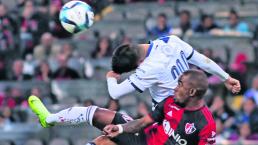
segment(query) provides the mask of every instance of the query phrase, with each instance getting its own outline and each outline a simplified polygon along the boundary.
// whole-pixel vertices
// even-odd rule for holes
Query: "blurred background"
[[[233,95],[224,88],[223,83],[216,77],[209,74],[210,88],[205,98],[215,118],[217,126],[217,144],[258,144],[258,112],[257,108],[258,100],[258,0],[120,0],[84,0],[94,8],[96,16],[95,24],[87,31],[72,36],[62,28],[58,19],[59,10],[67,0],[1,0],[0,5],[0,140],[0,145],[83,145],[101,133],[97,130],[85,124],[74,126],[58,126],[48,129],[42,129],[35,116],[28,108],[26,100],[30,93],[39,96],[52,112],[56,112],[62,109],[73,106],[87,106],[93,104],[122,112],[138,118],[146,114],[150,110],[151,101],[148,91],[142,94],[136,93],[128,95],[117,101],[109,100],[105,78],[105,74],[110,68],[110,58],[115,47],[123,43],[146,43],[160,36],[175,34],[190,44],[197,50],[214,60],[234,77],[240,80],[243,89],[238,95]],[[130,74],[125,74],[124,79]]]

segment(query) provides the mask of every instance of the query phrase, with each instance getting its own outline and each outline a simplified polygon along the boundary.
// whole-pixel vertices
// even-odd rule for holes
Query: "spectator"
[[[7,107],[2,107],[4,108],[1,108],[0,112],[2,112],[2,114],[5,120],[5,123],[9,123],[14,122],[16,121],[14,117],[11,109]]]
[[[251,129],[251,132],[254,133],[258,133],[258,108],[256,104],[256,108],[255,108],[253,112],[252,110],[252,113],[250,115],[250,120],[249,121],[251,127],[252,125]]]
[[[16,106],[14,98],[13,98],[9,95],[10,93],[10,89],[8,86],[5,90],[5,91],[2,95],[1,93],[0,100],[0,107],[5,107],[5,106],[11,109],[15,108]]]
[[[112,111],[117,111],[118,113],[120,109],[120,105],[118,100],[116,100],[110,99],[108,102],[107,106],[104,108],[106,108]]]
[[[245,140],[251,140],[255,141],[254,140],[258,141],[258,135],[256,134],[252,134],[251,129],[249,123],[244,123],[239,126],[239,131],[240,139]]]
[[[250,119],[249,119],[252,112],[256,109],[256,105],[254,100],[252,99],[254,98],[248,98],[248,99],[244,101],[242,107],[242,111],[240,113],[237,118],[239,123],[242,124],[242,123],[246,123],[250,121]]]
[[[34,45],[37,44],[42,33],[47,31],[48,29],[48,27],[46,23],[47,22],[46,18],[41,16],[41,14],[36,11],[34,6],[34,2],[30,0],[27,0],[25,3],[21,18],[21,28],[20,32],[21,32],[20,36],[21,42],[21,46],[24,51],[24,53],[23,51],[24,56],[28,53],[32,53]]]
[[[52,75],[53,75],[51,71],[47,61],[42,61],[38,67],[36,69],[36,74],[35,76],[37,80],[40,80],[46,82],[50,82],[51,78],[52,80]]]
[[[66,55],[62,54],[59,54],[58,57],[59,64],[60,64],[58,69],[54,72],[53,77],[54,79],[61,80],[78,79],[79,77],[78,73],[74,70],[68,67],[67,64],[68,59]]]
[[[148,113],[150,110],[148,104],[145,102],[141,101],[141,103],[140,101],[137,107],[137,113],[136,118],[140,118],[146,115],[148,115]]]
[[[28,95],[34,95],[38,97],[42,100],[44,104],[48,104],[46,105],[52,104],[52,100],[47,96],[43,96],[41,89],[38,87],[34,87],[30,90],[30,94]]]
[[[26,98],[23,95],[21,89],[20,89],[16,87],[8,87],[7,89],[6,87],[5,93],[6,95],[4,99],[4,106],[8,106],[8,108],[12,109],[16,107],[22,107],[27,108],[28,105],[27,102]]]
[[[27,108],[28,107],[27,100],[23,95],[22,90],[20,88],[14,87],[12,89],[11,87],[10,97],[13,98],[14,98],[16,105],[16,106],[23,107]]]
[[[33,55],[36,60],[41,61],[47,59],[49,57],[56,57],[59,52],[61,48],[59,45],[54,44],[54,38],[51,33],[45,32],[47,33],[45,33],[41,36],[41,40],[39,45],[38,45],[34,48]]]
[[[1,130],[10,130],[11,128],[11,123],[14,122],[11,111],[9,108],[3,107],[5,108],[0,108],[0,126]],[[1,141],[0,143],[1,145]]]
[[[14,33],[16,33],[16,27],[14,22],[9,15],[8,15],[6,6],[2,3],[0,3],[0,52],[7,51],[14,47]]]
[[[23,65],[23,74],[30,76],[34,76],[35,74],[35,70],[36,64],[33,58],[32,54],[27,54],[25,57],[25,59]]]
[[[24,63],[23,60],[16,60],[13,62],[12,71],[12,76],[9,78],[12,80],[20,81],[24,80],[28,80],[32,78],[32,76],[27,74],[24,74],[23,71],[24,67]]]
[[[216,123],[216,144],[223,144],[227,138],[224,133],[224,125],[220,119],[215,119]]]
[[[130,38],[130,37],[125,35],[122,39],[121,45],[122,44],[128,44],[132,43],[132,38]]]
[[[119,100],[117,100],[109,99],[108,103],[105,108],[106,108],[112,111],[116,111],[122,114],[127,114],[127,112],[126,111],[121,109],[121,107],[119,103]]]
[[[192,30],[191,17],[191,15],[189,11],[188,10],[184,10],[180,12],[180,24],[179,24],[181,32],[181,36],[184,37],[184,36],[188,31]]]
[[[248,24],[244,22],[240,22],[238,14],[235,10],[231,10],[229,16],[229,23],[226,27],[225,25],[224,31],[228,32],[233,31],[241,33],[247,33],[249,32],[249,28]]]
[[[157,21],[156,26],[155,26],[149,30],[147,30],[148,36],[157,37],[165,36],[169,35],[172,31],[172,27],[168,25],[167,19],[167,15],[164,13],[160,13],[157,18]]]
[[[77,73],[78,71],[79,76],[80,76],[84,75],[82,74],[83,68],[83,62],[82,58],[78,53],[74,51],[74,45],[71,44],[73,43],[64,43],[62,46],[62,48],[60,52],[61,54],[66,55],[64,56],[68,59],[67,66],[72,69],[76,71]]]
[[[60,54],[61,52],[64,56],[65,55],[66,58],[68,58],[72,57],[73,49],[72,45],[70,43],[66,43],[62,45],[62,48]]]
[[[224,129],[231,129],[233,126],[235,121],[234,117],[235,113],[230,108],[221,97],[217,96],[216,96],[213,101],[212,105],[211,105],[210,109],[213,114],[215,118],[220,119],[223,124],[224,124]]]
[[[4,59],[2,58],[4,57],[0,57],[0,80],[6,80],[7,79],[6,68],[6,64]]]
[[[91,99],[87,99],[83,101],[83,106],[86,107],[93,105],[95,105],[94,101]]]
[[[252,84],[252,88],[248,89],[244,94],[244,98],[246,99],[251,98],[255,100],[257,106],[258,104],[258,75],[256,75],[253,79]]]
[[[2,112],[0,110],[0,127],[1,129],[4,128],[4,127],[6,123],[5,122],[5,118]]]
[[[106,57],[110,57],[112,54],[112,48],[110,39],[107,37],[103,37],[98,40],[95,50],[92,53],[92,58],[97,59],[103,58]]]
[[[214,22],[213,16],[204,14],[204,15],[201,16],[201,20],[200,25],[199,23],[195,29],[195,32],[202,33],[209,33],[212,29],[216,29],[219,28]]]
[[[0,92],[0,109],[3,105],[4,107],[5,96],[6,95],[2,92]]]

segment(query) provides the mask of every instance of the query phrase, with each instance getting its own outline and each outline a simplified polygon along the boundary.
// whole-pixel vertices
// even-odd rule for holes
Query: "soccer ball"
[[[89,29],[92,25],[94,21],[94,13],[91,7],[86,3],[81,1],[73,0],[75,1],[71,1],[65,4],[62,8],[59,15],[59,19],[61,22],[61,23],[65,30],[66,30],[71,33],[74,33],[81,32],[81,31]]]

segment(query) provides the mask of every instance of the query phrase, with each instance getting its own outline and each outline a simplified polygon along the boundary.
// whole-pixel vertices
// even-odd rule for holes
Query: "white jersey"
[[[136,70],[134,74],[129,77],[129,80],[135,89],[141,92],[148,88],[152,97],[156,102],[160,102],[164,99],[169,96],[174,95],[174,90],[177,85],[179,76],[185,71],[189,69],[188,60],[193,56],[194,50],[191,46],[176,36],[169,36],[165,37],[162,37],[151,42],[147,55],[145,59]]]

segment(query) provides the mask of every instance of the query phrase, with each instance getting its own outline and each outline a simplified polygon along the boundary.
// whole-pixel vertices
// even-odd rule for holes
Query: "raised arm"
[[[238,93],[241,89],[240,82],[237,80],[229,76],[229,74],[224,71],[221,67],[212,60],[205,56],[194,50],[193,49],[193,53],[191,57],[192,58],[189,58],[188,62],[195,65],[199,67],[205,71],[212,74],[217,76],[220,77],[221,80],[225,82],[224,83],[228,90],[232,91],[234,93]]]
[[[150,87],[154,84],[159,81],[156,74],[157,74],[156,69],[152,67],[148,66],[148,67],[137,68],[135,72],[136,73],[131,74],[128,79],[124,80],[122,83],[118,84],[117,81],[120,77],[120,75],[112,71],[109,71],[106,76],[107,77],[107,81],[108,89],[110,95],[113,99],[117,99],[122,96],[132,92],[136,90],[137,91],[141,93],[145,90]]]
[[[241,87],[239,81],[229,76],[229,74],[225,72],[222,68],[213,61],[207,57],[201,54],[195,50],[187,43],[182,40],[176,36],[172,36],[174,35],[170,36],[170,39],[173,39],[168,43],[172,43],[170,44],[173,45],[173,43],[177,43],[186,56],[187,61],[190,63],[195,65],[199,67],[205,71],[214,75],[218,76],[224,83],[227,88],[228,89],[234,93],[238,93],[241,89]]]

